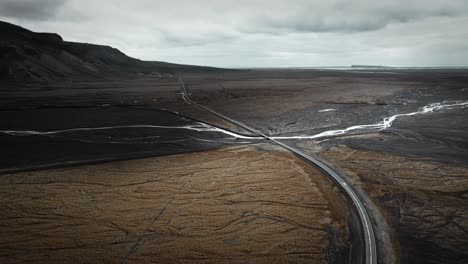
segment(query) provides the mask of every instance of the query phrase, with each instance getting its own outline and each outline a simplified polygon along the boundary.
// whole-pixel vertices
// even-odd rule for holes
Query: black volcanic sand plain
[[[82,163],[88,161],[155,156],[188,152],[219,147],[223,146],[250,143],[246,140],[237,140],[222,133],[191,130],[176,127],[195,126],[199,123],[168,112],[151,109],[144,109],[108,106],[108,107],[70,108],[50,108],[0,111],[0,141],[2,148],[0,155],[0,170],[5,171],[18,170],[64,163]],[[13,134],[11,133],[32,132],[52,132],[52,134]]]
[[[159,193],[158,184],[129,190],[135,181],[149,182],[163,166],[150,166],[143,159],[63,169],[11,174],[4,178],[2,202],[5,212],[2,227],[10,232],[1,252],[5,260],[25,261],[39,257],[43,262],[65,260],[72,256],[83,256],[102,248],[95,257],[104,260],[107,253],[114,260],[125,256],[134,245],[146,244],[137,254],[129,254],[128,260],[144,261],[163,249],[169,263],[178,255],[189,261],[214,261],[219,260],[265,262],[333,262],[350,241],[346,223],[350,211],[343,209],[343,198],[324,183],[308,190],[332,211],[332,217],[310,211],[280,214],[277,209],[259,216],[258,205],[241,199],[256,215],[253,221],[270,221],[265,226],[268,236],[254,235],[248,243],[240,238],[247,238],[252,226],[231,225],[243,235],[223,241],[224,220],[212,222],[221,233],[212,232],[209,236],[202,236],[203,228],[185,223],[171,227],[171,219],[193,223],[213,220],[201,209],[196,213],[170,212],[168,219],[156,218],[168,200],[158,200],[157,209],[145,204]],[[391,128],[378,132],[312,140],[284,140],[311,154],[319,156],[346,173],[360,192],[367,195],[387,224],[387,228],[376,231],[385,234],[391,239],[380,261],[408,263],[465,263],[468,222],[466,190],[468,186],[467,107],[396,119]],[[416,111],[427,104],[446,101],[457,102],[468,100],[468,71],[452,69],[442,70],[371,70],[340,71],[295,69],[291,70],[247,70],[210,74],[184,74],[183,78],[194,100],[270,135],[312,135],[330,130],[380,122],[384,117]],[[243,143],[230,140],[228,145],[238,149],[226,148],[227,142],[213,142],[227,135],[182,130],[172,131],[164,130],[118,129],[106,132],[61,134],[56,136],[14,136],[3,134],[0,139],[7,150],[2,153],[2,168],[38,166],[54,162],[136,157],[191,152],[195,153],[156,158],[155,162],[171,159],[171,169],[187,166],[176,174],[188,181],[187,175],[202,173],[205,161],[215,162],[218,169],[196,180],[203,188],[225,192],[239,188],[239,196],[289,208],[298,205],[296,200],[285,203],[276,201],[277,191],[285,195],[293,195],[306,178],[294,182],[294,188],[285,187],[286,173],[271,181],[263,179],[272,175],[267,168],[276,164],[296,178],[303,173],[291,164],[298,160],[282,152],[273,152],[282,157],[271,164],[261,150],[238,145]],[[2,83],[0,106],[1,130],[54,130],[70,128],[143,124],[158,125],[191,125],[198,120],[235,130],[233,126],[183,102],[177,78],[173,76],[130,80],[88,81],[34,83],[19,85]],[[196,193],[183,183],[169,188],[167,196],[188,204]],[[300,220],[285,221],[285,215],[309,215],[305,223],[320,223],[311,240],[296,234],[298,230],[312,230]],[[129,207],[139,211],[147,223],[162,221],[165,225],[148,226],[127,218],[110,221],[107,217],[128,214]],[[191,139],[179,144],[142,143],[137,137],[162,136],[171,139]],[[213,178],[239,174],[237,170],[250,170],[245,179],[224,185],[216,185]],[[51,248],[25,244],[39,237],[51,245],[62,243],[67,245],[50,255],[46,250]],[[115,197],[123,197],[122,192],[131,192],[136,204],[129,201],[120,208],[102,209],[114,205]],[[230,204],[223,204],[216,219],[228,219],[232,213]],[[213,195],[202,204],[208,211],[220,201]],[[68,232],[79,225],[78,241],[68,241]],[[110,188],[106,195],[98,195],[102,190],[88,194],[92,186]],[[241,162],[244,152],[252,159],[257,158],[268,163]],[[59,217],[64,223],[51,226],[50,215]],[[90,211],[102,222],[80,217]],[[130,140],[113,144],[107,136]],[[49,203],[43,191],[53,191],[55,195]],[[250,188],[246,180],[258,179],[256,188]],[[207,246],[199,249],[190,234]],[[157,248],[151,239],[168,241]],[[276,229],[275,225],[297,225],[288,229]],[[29,226],[35,231],[18,237]],[[31,200],[22,199],[22,193],[31,193]],[[191,248],[193,255],[175,248]],[[125,177],[113,172],[118,166]],[[294,252],[306,245],[309,251]],[[154,235],[145,235],[144,230],[155,231]],[[159,182],[166,183],[171,180],[165,176]],[[90,202],[81,202],[82,197],[90,197]],[[38,225],[30,223],[28,219],[40,221]],[[119,236],[106,229],[119,230]],[[28,248],[34,248],[31,254],[24,254]],[[285,259],[274,252],[284,252]],[[184,245],[174,242],[176,236]],[[62,176],[71,178],[61,183]],[[152,217],[143,210],[153,211]],[[188,196],[181,198],[179,190]],[[237,247],[232,252],[227,246]]]

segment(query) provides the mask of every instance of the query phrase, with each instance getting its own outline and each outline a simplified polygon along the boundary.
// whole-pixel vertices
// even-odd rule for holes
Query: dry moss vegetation
[[[263,144],[263,150],[252,146],[238,147],[188,154],[107,163],[101,164],[4,175],[0,179],[0,199],[2,203],[0,215],[0,263],[138,263],[151,261],[161,263],[190,263],[194,261],[209,263],[273,263],[325,263],[329,261],[330,249],[345,240],[345,210],[332,186],[320,172],[289,154],[284,152],[266,150]],[[331,240],[330,229],[336,236]]]

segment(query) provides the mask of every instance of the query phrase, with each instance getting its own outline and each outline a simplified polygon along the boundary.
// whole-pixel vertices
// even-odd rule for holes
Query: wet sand
[[[288,153],[268,150],[270,145],[260,145],[261,149],[252,146],[238,147],[188,154],[107,163],[95,165],[3,175],[0,179],[1,208],[0,217],[0,262],[5,263],[62,263],[66,262],[93,263],[136,263],[147,262],[170,263],[212,262],[235,263],[327,263],[335,258],[337,248],[342,247],[346,240],[345,221],[346,211],[333,187],[321,173]]]

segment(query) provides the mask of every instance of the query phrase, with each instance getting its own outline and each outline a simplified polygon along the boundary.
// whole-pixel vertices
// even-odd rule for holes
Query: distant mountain
[[[0,80],[20,82],[29,81],[42,81],[64,79],[73,79],[132,78],[144,76],[159,76],[181,72],[192,72],[215,71],[222,70],[215,68],[176,64],[154,61],[144,61],[129,57],[117,49],[109,46],[70,42],[64,41],[60,35],[53,33],[37,33],[9,23],[0,21]]]
[[[393,68],[388,66],[374,65],[351,65],[351,68],[369,68],[382,69]]]

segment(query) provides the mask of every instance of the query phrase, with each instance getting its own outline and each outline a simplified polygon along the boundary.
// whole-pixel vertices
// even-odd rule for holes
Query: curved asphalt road
[[[183,98],[186,102],[211,113],[250,132],[258,135],[292,152],[299,157],[324,171],[332,180],[338,184],[341,188],[351,199],[358,212],[364,234],[365,248],[365,264],[377,264],[377,256],[376,243],[372,223],[364,205],[357,194],[352,185],[348,184],[346,179],[330,166],[315,158],[308,155],[302,151],[270,137],[254,129],[249,127],[242,123],[225,116],[209,108],[192,101],[181,77],[178,78],[183,92]]]

